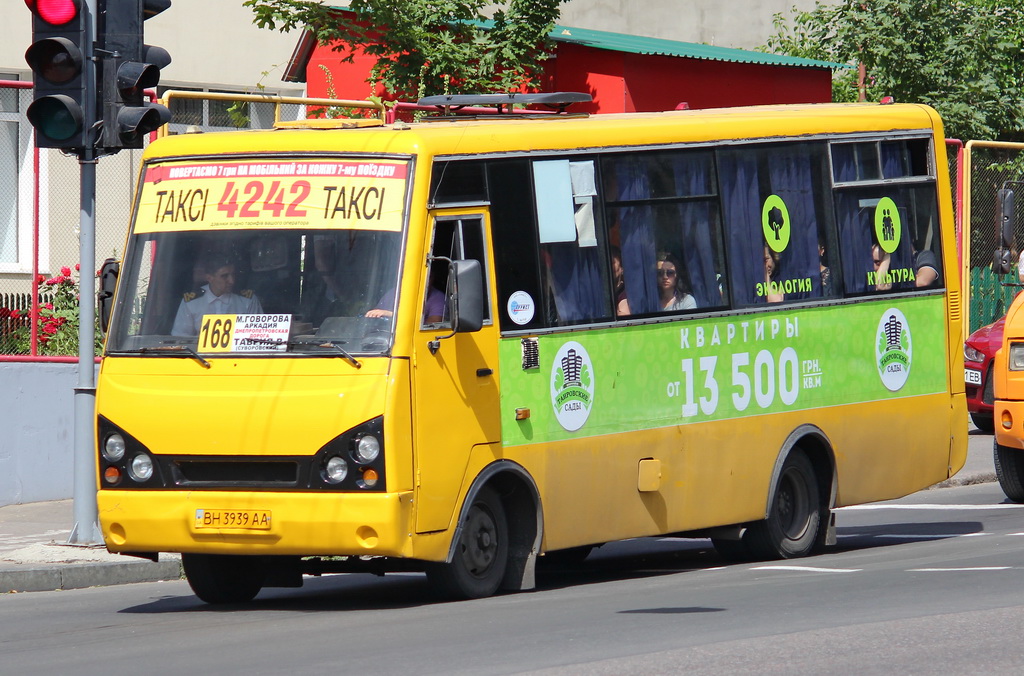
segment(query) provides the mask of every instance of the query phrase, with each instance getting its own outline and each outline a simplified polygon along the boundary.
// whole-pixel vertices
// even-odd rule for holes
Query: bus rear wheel
[[[1024,502],[1024,451],[1001,445],[994,441],[994,463],[998,481],[1005,495],[1014,502]]]
[[[500,586],[506,570],[508,557],[508,529],[506,515],[499,496],[490,488],[483,488],[474,499],[461,526],[451,562],[431,564],[426,571],[430,581],[449,597],[459,599],[483,598],[494,594]]]
[[[266,577],[266,567],[262,557],[248,556],[193,554],[184,553],[182,557],[182,564],[188,583],[197,597],[209,604],[243,603],[252,600],[262,588]]]
[[[751,524],[744,536],[744,541],[753,557],[761,559],[796,558],[808,555],[813,549],[818,541],[821,524],[821,509],[818,484],[813,465],[803,451],[795,448],[785,460],[772,499],[767,519]]]

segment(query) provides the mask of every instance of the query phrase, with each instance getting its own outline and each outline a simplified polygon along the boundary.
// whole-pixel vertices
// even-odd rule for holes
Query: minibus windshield
[[[284,230],[149,233],[137,235],[121,272],[123,279],[116,318],[108,343],[108,352],[136,351],[178,357],[189,353],[166,349],[170,346],[185,346],[200,353],[259,353],[378,354],[389,349],[399,270],[400,233],[368,230],[308,231]]]

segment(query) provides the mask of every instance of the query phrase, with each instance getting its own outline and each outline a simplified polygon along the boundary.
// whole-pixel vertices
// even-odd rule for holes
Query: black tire
[[[981,413],[970,413],[970,418],[973,423],[980,431],[990,434],[994,432],[994,419],[993,415]]]
[[[994,463],[997,477],[1004,494],[1011,500],[1019,503],[1024,502],[1024,451],[1000,445],[994,439],[993,444]]]
[[[489,488],[483,488],[475,497],[462,524],[451,563],[436,563],[428,566],[427,573],[430,580],[445,596],[457,599],[483,598],[494,594],[500,586],[508,564],[508,528],[504,508],[497,494]]]
[[[744,536],[744,542],[754,557],[760,559],[796,558],[808,555],[815,547],[819,539],[821,524],[821,508],[818,484],[814,468],[804,452],[795,448],[785,460],[773,495],[767,519],[751,524]]]
[[[266,565],[261,557],[247,556],[192,554],[182,554],[182,564],[188,583],[198,598],[209,604],[221,604],[242,603],[250,601],[257,595],[262,588],[266,577]]]

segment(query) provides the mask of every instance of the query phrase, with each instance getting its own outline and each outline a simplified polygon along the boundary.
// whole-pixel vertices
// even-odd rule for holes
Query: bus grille
[[[235,485],[294,486],[298,480],[298,463],[289,461],[201,461],[179,460],[173,463],[174,483],[180,486],[203,484]]]

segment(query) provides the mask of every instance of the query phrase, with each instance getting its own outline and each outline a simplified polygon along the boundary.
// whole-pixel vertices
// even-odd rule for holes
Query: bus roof
[[[450,119],[379,126],[341,128],[342,121],[335,128],[298,128],[175,135],[150,144],[142,158],[147,161],[188,156],[271,154],[275,155],[340,153],[439,156],[637,146],[819,135],[828,133],[887,132],[895,130],[934,129],[941,132],[941,122],[933,109],[919,104],[858,104],[814,104],[763,106],[641,113],[604,114],[588,116],[552,115],[506,118],[495,116]]]

